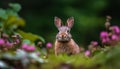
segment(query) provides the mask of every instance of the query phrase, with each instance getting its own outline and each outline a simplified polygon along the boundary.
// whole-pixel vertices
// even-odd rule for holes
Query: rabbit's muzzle
[[[58,35],[57,33],[56,39],[59,41],[63,42],[70,41],[71,37],[69,34],[65,33],[59,33]]]

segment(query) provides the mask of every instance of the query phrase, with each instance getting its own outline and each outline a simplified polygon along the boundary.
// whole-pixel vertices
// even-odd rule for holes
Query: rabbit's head
[[[66,25],[62,25],[62,22],[60,18],[56,17],[55,17],[54,21],[56,26],[57,27],[59,31],[57,35],[56,34],[56,38],[58,41],[65,42],[70,41],[71,37],[72,37],[70,33],[70,29],[71,29],[74,23],[74,18],[72,17],[68,18],[67,21]]]

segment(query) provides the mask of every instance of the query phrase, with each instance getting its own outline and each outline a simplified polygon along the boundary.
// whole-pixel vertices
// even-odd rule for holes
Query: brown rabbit
[[[70,30],[72,27],[74,23],[74,19],[75,18],[71,17],[67,19],[67,23],[65,27],[65,25],[62,25],[62,22],[60,18],[56,17],[55,16],[54,22],[55,20],[55,24],[59,31],[60,32],[56,35],[55,48],[55,55],[58,55],[64,53],[70,55],[74,54],[78,54],[80,51],[79,47],[72,38],[71,33],[70,35]]]

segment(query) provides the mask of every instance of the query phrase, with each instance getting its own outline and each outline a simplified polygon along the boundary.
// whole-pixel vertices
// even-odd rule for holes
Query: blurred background
[[[95,40],[99,41],[99,35],[100,31],[105,30],[104,25],[104,24],[106,20],[106,15],[108,15],[112,16],[111,24],[118,25],[119,25],[120,20],[119,19],[120,15],[119,11],[120,13],[119,7],[120,9],[120,0],[0,0],[0,8],[6,8],[8,7],[8,3],[18,3],[22,5],[22,9],[19,13],[20,16],[25,19],[26,23],[26,26],[23,28],[22,29],[27,32],[31,32],[35,34],[37,34],[45,38],[46,42],[53,42],[54,44],[55,38],[55,37],[58,31],[54,24],[54,17],[56,16],[61,18],[64,24],[65,22],[66,24],[67,17],[68,19],[71,15],[72,16],[75,18],[75,22],[73,27],[71,31],[71,33],[74,39],[79,45],[83,45],[85,46],[89,44],[91,40],[92,41]]]

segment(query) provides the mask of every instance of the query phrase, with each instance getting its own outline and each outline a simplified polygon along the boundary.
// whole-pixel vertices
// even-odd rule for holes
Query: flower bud
[[[28,46],[27,49],[27,51],[35,51],[35,46]]]
[[[85,52],[85,56],[90,56],[91,54],[92,53],[88,50],[86,51]]]
[[[108,38],[109,35],[108,32],[104,31],[103,30],[100,34],[100,38],[103,39],[104,38]]]
[[[51,48],[52,47],[52,43],[48,42],[46,45],[47,48]]]
[[[113,40],[118,40],[118,36],[114,34],[111,36],[112,41]]]
[[[29,44],[23,44],[22,47],[22,49],[27,49],[28,45]]]
[[[97,41],[93,41],[92,40],[91,45],[96,46],[98,45],[98,42]]]
[[[4,39],[0,39],[0,46],[3,46],[5,43]]]

